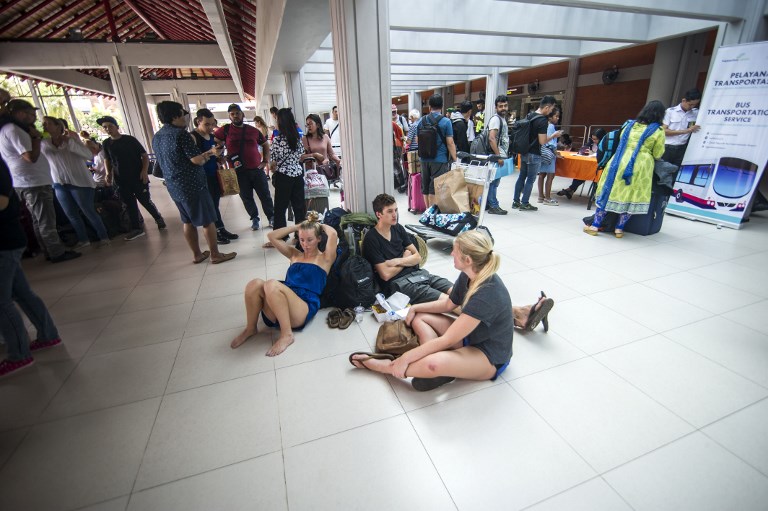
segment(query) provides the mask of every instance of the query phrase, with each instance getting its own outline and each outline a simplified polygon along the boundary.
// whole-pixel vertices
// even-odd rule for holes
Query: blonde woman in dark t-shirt
[[[508,291],[496,273],[500,264],[500,256],[493,251],[493,242],[487,234],[476,230],[462,233],[455,240],[452,254],[455,268],[462,272],[449,295],[444,295],[438,300],[412,306],[405,320],[418,336],[420,345],[397,358],[381,354],[353,353],[349,360],[355,367],[367,369],[400,378],[413,377],[412,386],[419,391],[431,390],[459,378],[474,380],[495,380],[506,368],[512,355],[513,318],[510,313],[512,305]],[[461,314],[456,318],[444,315],[462,306]]]

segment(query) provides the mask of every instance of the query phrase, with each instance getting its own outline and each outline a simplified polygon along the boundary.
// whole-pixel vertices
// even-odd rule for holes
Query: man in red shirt
[[[270,228],[273,224],[274,207],[268,184],[268,180],[264,170],[265,165],[269,162],[269,143],[259,129],[252,126],[244,124],[244,115],[238,104],[231,104],[228,108],[229,117],[232,122],[219,128],[213,134],[218,143],[224,141],[227,151],[227,157],[232,167],[235,168],[240,189],[240,197],[252,221],[252,230],[258,230],[260,226],[259,211],[253,196],[253,191],[257,193],[268,222]],[[259,151],[260,146],[263,154]]]
[[[392,104],[392,118],[393,140],[393,158],[394,184],[399,193],[404,193],[407,189],[407,176],[403,170],[402,161],[404,133],[402,128],[399,122],[396,105]]]

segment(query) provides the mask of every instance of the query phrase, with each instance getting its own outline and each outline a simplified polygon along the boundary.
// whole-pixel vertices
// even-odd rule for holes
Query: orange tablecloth
[[[594,155],[588,156],[575,155],[571,153],[561,152],[562,158],[556,158],[555,174],[559,176],[588,181],[597,181],[599,178],[599,173],[597,173],[597,161]]]

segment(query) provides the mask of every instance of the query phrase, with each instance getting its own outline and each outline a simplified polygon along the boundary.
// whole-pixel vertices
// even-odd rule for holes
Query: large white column
[[[304,74],[303,70],[296,72],[289,72],[285,73],[286,94],[288,99],[288,104],[292,109],[296,121],[300,126],[304,126],[304,120],[309,113],[306,92]]]
[[[443,88],[443,95],[445,110],[449,107],[453,107],[455,102],[453,90],[453,86],[447,86]]]
[[[189,105],[189,100],[187,95],[185,92],[181,92],[175,87],[171,87],[171,100],[181,104],[185,110],[190,108]],[[194,120],[195,112],[191,111],[189,118],[189,128],[194,130]]]
[[[331,22],[334,62],[340,122],[345,198],[345,206],[354,211],[372,211],[371,203],[376,194],[393,192],[393,162],[390,103],[389,14],[387,0],[330,0]]]
[[[485,117],[485,122],[488,123],[496,111],[495,104],[495,98],[501,94],[506,94],[507,86],[507,74],[499,73],[498,68],[494,68],[494,72],[486,77]]]
[[[411,91],[408,95],[408,108],[409,112],[414,109],[421,111],[421,96],[415,91]]]
[[[764,40],[766,35],[766,26],[768,23],[766,20],[766,12],[767,6],[765,0],[746,0],[743,5],[744,15],[743,19],[733,22],[721,23],[718,32],[718,36],[714,46],[715,50],[721,46],[728,46],[747,43]]]
[[[274,94],[270,96],[271,98],[271,107],[277,107],[278,109],[281,108],[285,107],[286,105],[284,101],[284,96],[281,94]]]
[[[142,83],[138,68],[134,66],[124,66],[119,62],[118,57],[113,57],[114,65],[110,67],[110,75],[114,91],[119,103],[125,124],[122,128],[140,141],[147,151],[151,151],[151,145],[153,130]]]
[[[40,97],[37,85],[34,80],[28,79],[27,84],[29,88],[33,102],[33,103],[38,110],[41,115],[48,115],[44,104]],[[42,122],[41,118],[38,119]]]
[[[67,89],[63,89],[63,93],[70,115],[72,122],[71,129],[77,133],[81,132],[81,127],[74,110],[69,93],[68,94]]]
[[[665,106],[670,106],[674,100],[673,98],[677,73],[681,62],[684,38],[677,38],[669,40],[658,41],[646,101],[657,100],[664,102]]]
[[[687,90],[693,88],[696,84],[701,66],[702,57],[707,41],[707,34],[704,33],[658,42],[646,101],[659,100],[667,106],[676,105]]]

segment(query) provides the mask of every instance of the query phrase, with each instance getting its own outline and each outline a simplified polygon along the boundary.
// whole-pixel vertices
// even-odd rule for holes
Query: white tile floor
[[[149,228],[148,236],[129,243],[119,240],[107,249],[86,249],[83,258],[60,265],[25,262],[26,273],[58,322],[65,346],[39,354],[35,367],[0,384],[0,509],[5,510],[380,510],[390,509],[449,510],[527,509],[536,510],[768,510],[768,219],[759,213],[739,232],[667,216],[660,235],[590,238],[580,232],[585,203],[583,197],[535,212],[487,218],[504,261],[500,272],[516,304],[531,302],[542,288],[556,300],[549,333],[515,334],[515,355],[507,372],[497,382],[457,382],[430,393],[416,393],[406,382],[351,368],[348,353],[373,347],[377,326],[372,317],[343,331],[327,329],[322,312],[283,355],[273,359],[262,356],[275,336],[267,331],[234,352],[227,345],[244,323],[243,287],[250,277],[283,277],[287,264],[278,254],[260,249],[265,232],[251,232],[239,198],[222,201],[227,226],[242,237],[228,247],[240,253],[233,263],[192,265],[175,210],[164,188],[154,183],[153,193],[170,226],[166,233]],[[457,276],[442,243],[432,241],[428,269],[450,278]],[[511,203],[512,180],[504,179],[500,195],[505,206]],[[415,223],[400,195],[401,222]],[[558,178],[555,189],[568,182]]]

